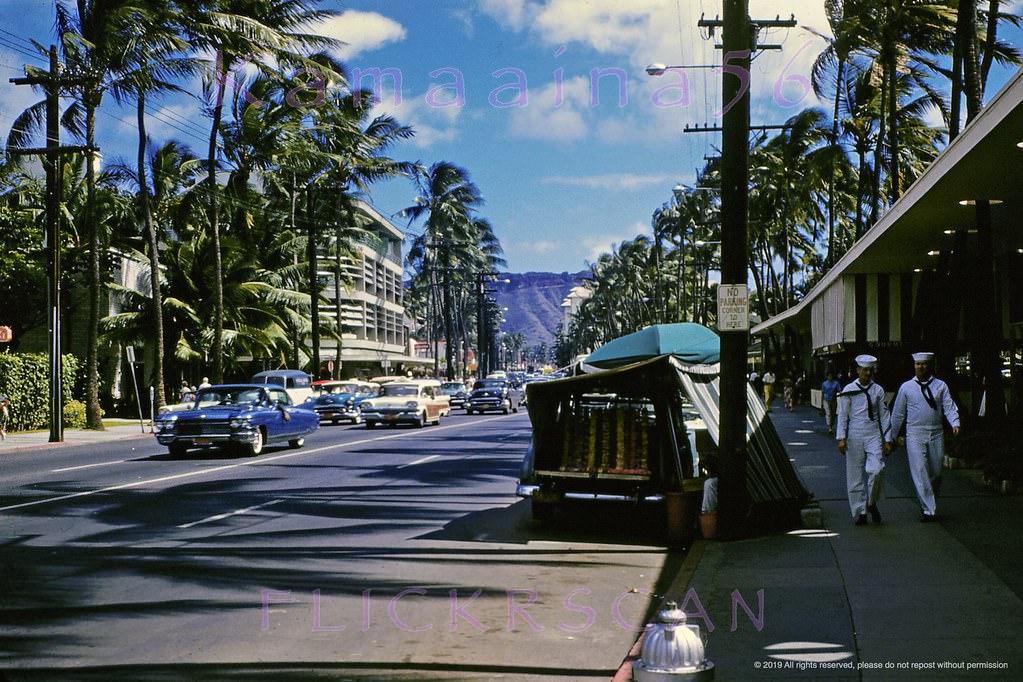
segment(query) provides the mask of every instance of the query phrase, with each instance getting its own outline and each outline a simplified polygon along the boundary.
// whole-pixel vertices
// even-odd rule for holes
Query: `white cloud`
[[[586,261],[595,262],[602,254],[609,253],[621,242],[634,239],[638,235],[649,231],[649,227],[641,222],[636,222],[621,230],[618,234],[608,233],[584,235],[579,240],[579,245]]]
[[[480,9],[485,13],[491,16],[503,25],[517,31],[524,29],[527,25],[534,3],[523,0],[479,0]]]
[[[644,175],[624,173],[625,174],[609,174],[586,176],[547,176],[541,179],[546,183],[611,191],[629,191],[646,188],[657,185],[667,185],[678,180],[676,176],[664,174]]]
[[[698,26],[703,3],[643,0],[478,0],[480,10],[508,29],[533,33],[546,45],[573,52],[583,48],[594,51],[608,61],[593,63],[595,67],[623,68],[629,73],[629,114],[614,118],[569,107],[552,121],[580,138],[592,128],[603,141],[642,141],[648,144],[662,143],[666,131],[678,131],[683,124],[720,125],[720,73],[708,69],[673,72],[675,79],[647,77],[644,66],[657,62],[676,65],[715,64],[722,58],[714,46],[721,38],[720,29],[712,36]],[[755,123],[778,123],[805,107],[819,104],[807,85],[812,63],[826,42],[805,29],[767,29],[759,36],[762,43],[781,43],[784,49],[758,52],[751,70],[754,107],[762,110],[766,119]],[[750,15],[753,19],[795,16],[798,23],[825,35],[831,34],[822,0],[751,0]],[[684,72],[688,87],[686,103],[679,103],[681,89],[664,90],[665,86],[676,83]],[[544,122],[544,117],[534,113],[531,124]],[[657,102],[651,99],[661,89]],[[521,124],[514,132],[523,133]]]
[[[426,94],[410,97],[396,97],[394,89],[386,89],[378,93],[379,101],[373,111],[373,116],[384,114],[392,115],[402,124],[412,126],[416,134],[409,142],[415,147],[425,149],[440,143],[454,141],[458,135],[458,122],[463,110],[462,106],[451,106],[447,107],[431,106],[427,101]]]
[[[576,141],[587,137],[588,127],[584,113],[588,109],[589,87],[588,78],[579,76],[560,83],[552,82],[537,91],[530,89],[525,107],[508,109],[511,118],[510,131],[514,137],[557,142]]]
[[[387,44],[403,40],[407,34],[406,29],[399,23],[379,13],[348,10],[337,16],[328,18],[311,30],[313,32],[342,41],[346,43],[340,50],[341,57],[349,59],[359,54],[379,48]]]

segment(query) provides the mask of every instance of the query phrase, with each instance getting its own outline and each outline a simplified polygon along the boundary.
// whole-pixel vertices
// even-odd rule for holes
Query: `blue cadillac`
[[[286,442],[293,448],[302,447],[305,436],[319,428],[319,417],[311,409],[295,406],[284,388],[276,385],[229,384],[211,386],[199,389],[192,409],[159,415],[155,423],[156,437],[159,443],[168,446],[171,456],[183,456],[189,448],[208,448],[215,447],[236,449],[247,455],[258,455],[267,444]]]

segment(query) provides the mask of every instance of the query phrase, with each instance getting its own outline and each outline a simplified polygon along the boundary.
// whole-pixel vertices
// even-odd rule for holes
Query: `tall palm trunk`
[[[95,116],[100,100],[100,94],[91,90],[85,93],[86,123],[86,143],[89,150],[86,172],[87,190],[87,220],[90,249],[89,264],[89,307],[86,361],[86,424],[88,429],[105,430],[99,400],[98,350],[101,297],[101,238],[96,209],[96,185]]]
[[[887,127],[886,106],[888,91],[887,86],[889,75],[884,68],[885,72],[882,77],[880,112],[878,125],[879,129],[874,151],[874,172],[871,205],[870,225],[876,223],[880,212],[881,190],[881,170],[883,166],[883,149],[885,141]]]
[[[153,315],[155,342],[155,357],[153,379],[155,386],[156,408],[165,406],[165,384],[164,369],[165,351],[164,328],[160,279],[159,241],[152,214],[146,171],[146,144],[147,140],[145,116],[146,101],[145,92],[140,90],[137,101],[137,122],[139,131],[137,160],[138,164],[139,194],[140,206],[150,249],[150,283],[152,294],[151,302]]]
[[[967,107],[967,123],[978,115],[982,107],[982,90],[980,66],[977,41],[977,23],[976,0],[960,0],[959,14],[962,20],[962,28],[963,84]]]
[[[828,249],[824,268],[829,268],[834,263],[835,239],[835,206],[836,200],[835,183],[836,171],[835,166],[838,159],[838,135],[840,102],[844,78],[845,62],[844,57],[839,57],[837,69],[830,141],[832,149],[829,167],[828,194],[827,204],[828,208]]]
[[[229,69],[229,59],[219,54],[214,66],[215,72],[216,94],[208,148],[208,219],[214,257],[214,279],[213,286],[214,308],[214,334],[212,352],[213,359],[212,376],[214,383],[223,383],[223,337],[224,333],[223,268],[219,221],[219,190],[216,177],[217,165],[217,143],[222,119],[227,76]]]
[[[336,331],[337,336],[335,358],[335,366],[331,378],[340,379],[342,375],[342,346],[343,324],[342,285],[342,267],[343,237],[342,228],[338,225],[335,236],[334,269],[334,288]]]
[[[980,83],[981,95],[985,91],[988,77],[993,61],[997,35],[997,30],[1001,0],[990,0],[988,11],[988,20],[985,35],[985,46],[981,66]]]
[[[320,379],[320,339],[319,316],[319,301],[320,291],[318,274],[317,231],[314,216],[314,208],[313,189],[309,186],[306,197],[307,245],[308,280],[310,296],[310,311],[312,355],[310,363],[310,374],[316,379]]]

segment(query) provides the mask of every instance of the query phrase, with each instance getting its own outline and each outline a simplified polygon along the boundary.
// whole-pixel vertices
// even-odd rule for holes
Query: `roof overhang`
[[[1023,72],[1021,68],[966,128],[939,155],[936,159],[875,224],[795,306],[753,327],[752,334],[759,334],[808,312],[813,301],[843,275],[866,273],[906,273],[930,268],[934,257],[927,253],[951,248],[953,236],[945,231],[976,228],[976,206],[970,202],[983,199],[992,201],[992,231],[996,251],[1023,248],[1023,231],[1018,228],[1023,211],[1023,131]]]

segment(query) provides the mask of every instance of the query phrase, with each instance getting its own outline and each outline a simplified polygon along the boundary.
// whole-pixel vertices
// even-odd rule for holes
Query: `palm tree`
[[[96,113],[106,92],[116,85],[116,79],[129,68],[129,55],[125,52],[126,34],[134,10],[127,0],[78,0],[73,11],[64,0],[56,4],[56,24],[65,63],[78,100],[71,108],[76,117],[80,109],[84,120],[84,136],[92,161],[86,166],[88,198],[85,221],[88,230],[90,255],[88,278],[89,298],[88,335],[85,371],[86,375],[86,416],[87,428],[103,430],[99,397],[98,354],[101,296],[101,241],[96,200]]]
[[[154,220],[146,168],[148,141],[146,122],[146,106],[148,98],[166,91],[180,90],[166,79],[192,73],[193,61],[182,56],[188,46],[178,35],[172,21],[172,14],[158,2],[146,0],[144,9],[130,10],[127,32],[130,39],[125,48],[130,60],[125,78],[124,90],[135,98],[138,133],[136,177],[138,192],[137,197],[148,245],[148,251],[152,314],[152,338],[155,344],[154,383],[157,409],[165,405],[165,338],[163,326],[163,305],[160,277],[160,235]],[[114,96],[121,100],[121,89],[115,89]]]
[[[216,55],[206,83],[206,94],[211,120],[207,160],[208,224],[215,254],[213,266],[217,276],[213,284],[213,379],[219,382],[223,379],[224,292],[222,284],[223,259],[220,230],[219,186],[217,182],[218,152],[228,76],[234,68],[250,58],[255,58],[257,66],[263,66],[267,60],[289,62],[302,61],[297,51],[311,47],[334,47],[336,41],[299,32],[308,24],[332,16],[334,12],[314,9],[316,0],[197,0],[178,4],[189,42],[198,50],[205,50]]]
[[[414,164],[394,160],[385,154],[395,143],[413,137],[413,130],[390,116],[382,115],[371,118],[374,100],[370,91],[341,92],[331,87],[317,107],[310,108],[310,125],[307,129],[312,146],[320,160],[306,186],[308,199],[319,198],[319,210],[325,214],[322,220],[314,219],[312,212],[307,216],[308,236],[309,293],[312,306],[312,342],[313,372],[319,372],[320,334],[318,317],[319,285],[317,262],[317,242],[321,225],[334,225],[334,238],[343,251],[345,243],[364,232],[358,226],[338,224],[336,217],[339,211],[346,210],[349,215],[356,213],[354,205],[359,198],[365,196],[372,184],[380,179],[414,174]],[[342,72],[342,66],[319,54],[313,59],[334,72]],[[338,316],[334,330],[340,354],[342,318]]]
[[[415,262],[418,253],[423,253],[422,263],[435,291],[439,280],[441,287],[445,343],[446,375],[449,380],[454,378],[454,356],[451,289],[453,265],[456,261],[453,250],[471,243],[472,214],[483,202],[482,196],[464,169],[447,162],[437,162],[428,169],[418,171],[416,179],[419,193],[414,204],[403,211],[411,223],[421,218],[425,219],[423,232],[417,241],[425,251],[417,251],[415,243],[408,254],[409,262]],[[439,360],[435,360],[435,373],[439,376]]]

